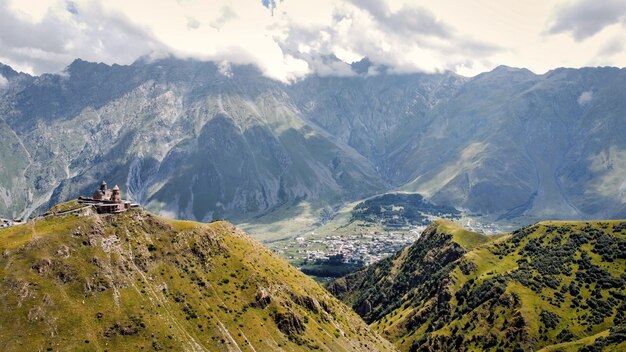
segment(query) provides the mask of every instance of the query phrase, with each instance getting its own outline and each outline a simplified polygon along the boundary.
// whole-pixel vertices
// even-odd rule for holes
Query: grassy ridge
[[[430,227],[419,241],[388,260],[331,283],[329,287],[336,295],[355,308],[376,330],[395,343],[399,349],[409,351],[448,350],[523,351],[529,350],[562,351],[626,351],[626,223],[622,221],[599,221],[595,222],[545,222],[524,228],[507,235],[485,237],[456,227],[451,223],[437,223]]]
[[[0,307],[0,342],[4,351],[68,350],[103,351],[174,350],[199,351],[229,350],[242,351],[330,349],[334,351],[387,350],[392,346],[369,329],[359,318],[316,283],[225,221],[209,224],[161,219],[141,210],[132,210],[121,215],[55,216],[0,231],[0,270],[2,303]]]

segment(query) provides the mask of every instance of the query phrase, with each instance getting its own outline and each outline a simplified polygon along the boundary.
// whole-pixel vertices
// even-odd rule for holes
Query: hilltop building
[[[5,219],[0,218],[0,229],[3,228],[10,227],[12,224],[11,220]]]
[[[111,200],[112,192],[112,190],[109,190],[106,182],[104,181],[103,181],[100,186],[98,190],[97,190],[93,193],[92,198],[96,200]]]
[[[134,204],[129,201],[122,199],[120,189],[118,185],[116,185],[111,189],[109,189],[107,183],[103,181],[97,190],[93,193],[92,197],[79,197],[79,202],[93,205],[99,214],[108,213],[121,213],[133,207],[138,207],[138,204]]]

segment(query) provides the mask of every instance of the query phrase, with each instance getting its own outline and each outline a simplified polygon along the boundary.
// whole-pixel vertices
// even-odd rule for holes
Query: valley
[[[146,352],[626,352],[626,7],[626,0],[476,1],[376,0],[279,1],[275,0],[45,0],[0,0],[0,352]]]
[[[329,215],[312,227],[288,238],[275,241],[266,241],[267,246],[304,272],[322,281],[326,281],[330,278],[341,276],[387,257],[416,241],[424,230],[431,222],[443,219],[454,220],[478,232],[490,234],[502,233],[507,229],[514,229],[515,225],[508,223],[482,223],[489,220],[474,214],[466,214],[453,207],[434,205],[418,194],[408,193],[387,193],[349,204],[336,212]]]

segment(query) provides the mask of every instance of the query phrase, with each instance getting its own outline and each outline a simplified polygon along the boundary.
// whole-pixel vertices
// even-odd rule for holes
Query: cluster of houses
[[[419,226],[406,231],[393,232],[389,231],[366,231],[362,233],[347,235],[318,237],[313,234],[309,237],[297,237],[294,242],[289,243],[281,248],[277,252],[284,255],[293,260],[300,260],[305,263],[323,263],[338,262],[346,264],[362,264],[367,265],[389,256],[418,239],[425,226]]]

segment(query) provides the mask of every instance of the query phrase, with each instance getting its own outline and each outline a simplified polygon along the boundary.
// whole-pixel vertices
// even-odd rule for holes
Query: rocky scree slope
[[[487,236],[466,231],[450,223],[439,222],[431,225],[417,242],[394,255],[360,271],[331,282],[328,289],[358,312],[371,326],[403,351],[473,350],[490,351],[623,351],[626,347],[626,221],[596,221],[592,222],[542,222],[505,235]]]
[[[84,212],[52,216],[0,231],[0,297],[0,342],[4,351],[70,350],[127,351],[152,350],[205,351],[294,351],[315,349],[325,351],[393,350],[392,345],[370,329],[360,318],[316,283],[225,221],[206,224],[162,219],[142,210],[132,210],[119,215],[95,215]]]

